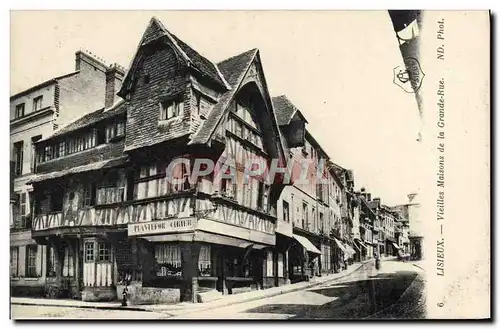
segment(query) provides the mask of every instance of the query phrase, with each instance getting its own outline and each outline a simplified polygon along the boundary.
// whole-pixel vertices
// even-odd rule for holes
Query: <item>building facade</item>
[[[48,250],[43,246],[38,246],[31,236],[31,230],[33,219],[34,193],[33,187],[29,182],[34,175],[37,162],[34,149],[36,143],[50,135],[56,130],[82,114],[104,106],[106,102],[112,102],[114,93],[107,93],[107,82],[110,76],[115,75],[120,80],[123,76],[123,70],[116,66],[109,67],[99,59],[89,53],[79,50],[75,55],[75,71],[49,80],[18,93],[10,97],[10,130],[11,152],[14,200],[10,224],[10,234],[11,284],[14,294],[35,290],[40,294],[44,294],[45,282],[49,279],[45,270],[47,265],[44,256]],[[121,70],[121,75],[114,74]]]
[[[152,18],[143,35],[127,72],[117,66],[99,66],[98,59],[77,52],[77,73],[56,79],[48,85],[54,99],[54,114],[83,105],[84,115],[72,121],[69,114],[49,116],[47,131],[36,132],[37,138],[31,140],[30,173],[18,185],[31,193],[19,199],[13,223],[29,212],[30,216],[23,226],[23,238],[17,238],[14,247],[20,246],[11,261],[12,272],[26,274],[21,286],[32,280],[50,297],[67,297],[91,301],[115,300],[127,286],[131,304],[153,303],[204,302],[226,295],[298,282],[346,269],[353,261],[366,261],[384,253],[392,254],[396,236],[397,216],[363,189],[355,191],[353,172],[335,164],[307,128],[307,119],[286,96],[270,97],[258,49],[252,49],[217,63],[212,62],[166,29],[156,18]],[[98,95],[84,88],[64,87],[64,79],[76,77],[84,71],[88,61],[103,80],[100,103],[63,95],[62,90]],[[14,152],[14,174],[24,157]],[[18,266],[21,256],[26,268]],[[11,106],[16,114],[17,104]]]

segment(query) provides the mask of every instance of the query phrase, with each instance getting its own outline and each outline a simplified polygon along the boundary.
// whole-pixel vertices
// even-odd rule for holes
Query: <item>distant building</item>
[[[424,256],[423,251],[424,224],[420,209],[421,207],[420,201],[417,193],[412,193],[407,196],[409,201],[407,204],[399,205],[394,207],[399,213],[402,220],[402,235],[403,243],[407,241],[409,242],[408,251],[413,259],[423,259]]]
[[[56,131],[84,113],[100,108],[115,101],[113,86],[115,82],[123,79],[123,69],[116,66],[109,67],[101,60],[87,52],[79,51],[75,55],[75,71],[61,76],[56,77],[20,92],[10,97],[10,137],[14,200],[10,225],[10,237],[11,281],[13,292],[35,290],[41,295],[46,281],[50,280],[51,273],[47,270],[47,266],[52,265],[45,246],[39,245],[31,237],[31,230],[33,218],[34,195],[32,185],[28,183],[35,173],[36,164],[40,162],[35,156],[35,147],[36,143],[50,136]],[[47,155],[49,160],[61,151],[57,149]]]

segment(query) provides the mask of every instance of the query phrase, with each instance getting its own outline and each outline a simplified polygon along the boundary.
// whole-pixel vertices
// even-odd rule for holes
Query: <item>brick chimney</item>
[[[120,89],[124,78],[125,73],[125,69],[121,66],[115,63],[111,65],[107,68],[106,75],[105,98],[105,108],[110,108],[118,99],[117,93]]]
[[[97,70],[105,73],[107,69],[107,66],[104,60],[91,52],[86,50],[80,50],[75,53],[75,71],[84,71],[89,70],[93,71]]]

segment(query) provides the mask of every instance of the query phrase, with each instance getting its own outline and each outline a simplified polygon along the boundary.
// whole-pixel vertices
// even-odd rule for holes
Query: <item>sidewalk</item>
[[[279,295],[302,290],[319,285],[347,276],[359,269],[365,264],[373,261],[373,259],[359,263],[352,264],[348,269],[341,272],[319,277],[314,277],[308,282],[302,282],[261,290],[254,291],[232,295],[226,295],[219,299],[205,303],[189,303],[185,302],[176,304],[136,305],[123,307],[120,302],[86,302],[75,300],[47,299],[37,298],[23,298],[11,297],[11,305],[30,305],[60,307],[92,308],[97,309],[114,309],[139,311],[162,312],[172,315],[180,315],[184,313],[199,310],[206,310],[231,305],[248,302],[260,299],[273,297]]]

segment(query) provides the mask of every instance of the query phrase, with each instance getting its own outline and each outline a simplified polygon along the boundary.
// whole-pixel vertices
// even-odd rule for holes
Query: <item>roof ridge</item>
[[[257,51],[260,49],[256,48],[252,48],[252,49],[247,50],[238,54],[236,54],[221,61],[217,62],[217,65],[219,65],[230,60],[243,55],[249,53],[253,51]]]

